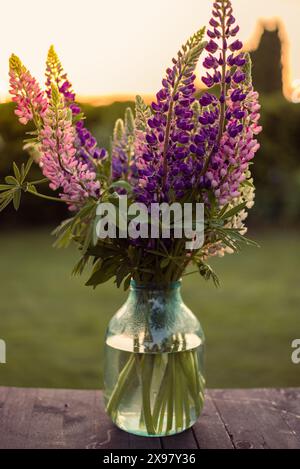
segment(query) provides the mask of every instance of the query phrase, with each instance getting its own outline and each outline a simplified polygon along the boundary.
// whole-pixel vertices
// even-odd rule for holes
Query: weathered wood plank
[[[103,396],[101,391],[66,391],[65,402],[64,432],[68,445],[65,447],[74,448],[97,449],[97,448],[114,449],[118,448],[123,449],[129,448],[128,435],[114,426],[109,418],[106,414],[104,408]]]
[[[233,449],[233,445],[231,439],[210,395],[210,390],[206,394],[205,404],[200,418],[193,427],[193,430],[200,449]]]
[[[168,436],[161,439],[162,441],[162,447],[165,449],[197,449],[198,447],[197,442],[195,438],[194,433],[192,429],[189,429],[177,435]]]
[[[25,389],[13,388],[2,388],[1,391],[0,434],[0,447],[9,449],[12,448],[26,448],[28,445],[28,436],[33,408],[37,392],[37,390],[31,389]]]
[[[250,390],[215,390],[211,391],[211,396],[230,436],[235,448],[242,449],[246,448],[271,449],[291,449],[300,448],[300,440],[286,422],[282,415],[280,410],[274,405],[275,399],[275,395],[273,390],[254,389]]]
[[[47,390],[39,389],[36,396],[30,421],[28,422],[29,426],[28,440],[26,447],[39,449],[48,448],[53,449],[66,447],[66,444],[63,433],[63,424],[65,407],[60,394],[58,394],[56,390],[52,389]]]
[[[0,387],[0,409],[3,408],[6,398],[10,388],[6,387]]]
[[[300,441],[300,389],[294,389],[290,388],[288,389],[276,389],[272,390],[272,404],[280,411],[282,416],[288,425],[295,433]]]
[[[129,448],[134,449],[161,449],[162,447],[161,443],[161,439],[157,437],[147,438],[139,436],[132,435],[128,435],[129,437]]]
[[[145,438],[130,434],[125,432],[113,425],[110,419],[105,412],[104,402],[101,391],[98,396],[101,396],[101,428],[103,434],[103,427],[105,430],[106,438],[101,440],[101,442],[97,446],[98,448],[113,449],[160,449],[161,446],[159,438]]]
[[[230,448],[300,448],[300,389],[221,390],[212,390],[208,392],[202,416],[193,428],[179,435],[162,438],[145,438],[127,434],[113,425],[104,410],[102,391],[92,391],[0,388],[0,448],[56,448],[151,449],[175,449]]]

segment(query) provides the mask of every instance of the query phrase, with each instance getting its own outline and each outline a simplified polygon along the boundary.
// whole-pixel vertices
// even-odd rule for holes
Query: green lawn
[[[95,291],[83,286],[83,279],[70,277],[70,271],[77,257],[74,250],[55,250],[51,248],[52,239],[44,232],[3,233],[0,237],[0,336],[7,344],[7,365],[0,365],[0,385],[47,387],[93,388],[102,387],[103,344],[104,332],[110,317],[124,301],[126,295],[110,283],[99,287]],[[300,365],[291,364],[291,340],[300,337],[300,289],[299,285],[300,237],[295,233],[268,233],[257,237],[262,249],[248,248],[241,254],[214,261],[214,265],[221,277],[221,288],[217,290],[195,275],[185,278],[183,292],[185,301],[198,316],[206,333],[207,341],[207,375],[209,387],[300,386]]]

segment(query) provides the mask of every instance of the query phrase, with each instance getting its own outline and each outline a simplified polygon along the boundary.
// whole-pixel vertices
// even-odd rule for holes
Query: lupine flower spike
[[[124,122],[121,118],[117,120],[114,128],[112,146],[112,180],[114,181],[118,179],[130,180],[132,183],[136,171],[134,157],[134,142],[135,128],[134,117],[131,108],[127,108],[125,114]]]
[[[213,134],[213,141],[209,144],[211,150],[206,162],[206,170],[199,183],[208,188],[213,188],[215,195],[219,201],[220,205],[224,205],[232,200],[241,196],[242,187],[241,183],[247,178],[249,162],[260,146],[254,137],[261,131],[261,127],[257,124],[259,117],[258,93],[254,92],[251,82],[251,63],[249,55],[241,52],[243,46],[242,42],[234,38],[239,30],[233,15],[232,6],[230,0],[218,0],[214,3],[213,16],[210,21],[211,28],[207,31],[209,42],[206,49],[209,53],[203,63],[204,67],[210,71],[202,79],[204,84],[210,88],[216,85],[220,86],[220,93],[218,101],[212,93],[205,93],[200,100],[202,111],[200,119],[202,126],[198,139],[205,136],[206,145],[210,141]]]
[[[136,143],[136,161],[139,179],[136,194],[139,201],[149,203],[153,201],[171,201],[173,197],[180,198],[184,195],[184,192],[192,187],[196,175],[200,168],[197,161],[190,155],[191,133],[194,128],[193,113],[191,107],[195,100],[194,94],[195,90],[194,82],[196,77],[194,73],[198,59],[206,44],[203,40],[204,28],[193,35],[178,53],[177,58],[173,59],[173,67],[166,70],[166,76],[162,82],[163,88],[156,94],[156,101],[152,103],[153,116],[148,119],[145,133],[140,133]]]
[[[9,62],[10,68],[9,72],[12,98],[17,105],[15,112],[23,126],[32,120],[36,127],[35,137],[30,139],[30,150],[34,149],[43,173],[50,181],[50,187],[54,190],[61,189],[62,191],[59,195],[68,205],[71,210],[78,210],[84,203],[87,198],[98,198],[100,193],[100,184],[96,177],[95,163],[106,155],[106,151],[97,147],[96,141],[88,131],[84,128],[79,109],[75,103],[75,95],[53,47],[51,47],[48,54],[46,72],[46,92],[42,91],[37,82],[16,55],[12,55]]]
[[[47,100],[45,95],[39,86],[37,82],[15,54],[12,54],[9,61],[10,94],[12,95],[12,101],[16,103],[17,107],[15,111],[20,123],[24,125],[33,120],[38,128],[41,126],[42,120],[47,108]]]
[[[46,64],[46,85],[48,97],[49,95],[50,97],[52,84],[56,84],[60,93],[61,93],[64,98],[65,104],[72,110],[73,119],[76,124],[76,140],[75,144],[78,151],[78,157],[82,159],[91,169],[99,161],[106,157],[106,150],[98,147],[96,140],[88,130],[84,127],[84,116],[79,106],[75,101],[76,96],[73,90],[72,85],[63,69],[63,67],[53,46],[49,48]]]
[[[52,89],[49,107],[44,118],[44,127],[41,132],[41,154],[40,165],[44,175],[51,181],[50,186],[54,191],[61,188],[64,190],[59,196],[68,203],[70,210],[75,210],[83,204],[86,198],[91,197],[97,197],[100,185],[99,181],[95,181],[96,177],[95,172],[89,170],[88,166],[84,163],[76,158],[75,137],[75,131],[73,127],[70,112],[65,106],[57,87],[52,84]]]

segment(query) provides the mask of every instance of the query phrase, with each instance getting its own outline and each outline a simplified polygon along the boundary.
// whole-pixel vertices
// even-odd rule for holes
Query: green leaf
[[[254,188],[254,184],[249,180],[244,180],[241,184],[242,187],[245,186],[249,187]]]
[[[124,280],[124,282],[123,287],[124,291],[128,290],[130,286],[131,280],[132,279],[131,274]]]
[[[98,285],[104,283],[114,276],[118,267],[120,263],[120,257],[113,257],[115,258],[110,258],[103,261],[102,260],[97,262],[94,270],[91,276],[85,285],[88,286],[93,286],[94,288]]]
[[[221,218],[226,212],[229,206],[229,204],[225,204],[227,205],[224,205],[220,212],[218,213],[218,217]]]
[[[98,242],[96,246],[89,246],[86,253],[91,256],[93,256],[99,258],[105,259],[109,257],[112,257],[116,255],[120,255],[120,250],[107,242],[103,242],[99,241]]]
[[[132,187],[127,181],[123,180],[117,180],[119,181],[114,182],[110,185],[109,189],[114,188],[120,188],[125,189],[128,193],[132,192],[133,188]]]
[[[169,256],[159,251],[155,250],[150,250],[150,249],[148,250],[144,250],[147,252],[151,254],[153,254],[157,256],[164,257],[164,258]]]
[[[72,274],[73,276],[80,275],[82,274],[84,270],[89,259],[89,256],[87,255],[83,255],[75,265],[73,269]]]
[[[93,223],[90,223],[87,228],[86,234],[82,248],[82,250],[84,254],[86,253],[88,248],[91,243],[93,235],[93,230],[94,228]]]
[[[23,162],[21,165],[21,183],[23,183],[25,178],[25,166]]]
[[[163,269],[165,268],[169,265],[170,261],[170,258],[165,258],[160,262],[160,266],[162,270]]]
[[[244,202],[234,207],[228,211],[224,213],[221,217],[221,219],[225,220],[229,218],[231,218],[242,210],[246,207],[247,202]]]
[[[13,194],[10,193],[8,196],[3,199],[2,198],[2,203],[0,203],[0,212],[4,210],[10,203],[13,199]]]
[[[59,236],[67,227],[68,226],[73,223],[74,219],[73,217],[68,219],[62,221],[51,233],[51,234],[55,236]]]
[[[14,209],[17,211],[19,209],[21,198],[21,190],[19,189],[20,190],[16,190],[13,195],[13,201]]]
[[[18,167],[14,161],[13,163],[13,170],[17,181],[20,182],[21,178],[21,175]]]
[[[63,231],[61,233],[53,245],[53,247],[58,248],[67,248],[70,244],[73,238],[72,226],[67,226],[67,228]]]
[[[115,282],[118,288],[121,286],[123,280],[129,275],[131,271],[129,261],[128,263],[128,259],[124,259],[121,263],[119,267],[116,272],[116,278]]]
[[[18,183],[17,179],[13,176],[6,176],[5,179],[6,183],[10,185],[18,185]]]
[[[33,163],[33,159],[31,156],[27,161],[24,171],[24,179],[25,179],[29,172]]]
[[[11,185],[5,184],[0,184],[0,191],[5,191],[11,189]]]

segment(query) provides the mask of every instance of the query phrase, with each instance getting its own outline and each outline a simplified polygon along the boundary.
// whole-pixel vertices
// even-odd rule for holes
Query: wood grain
[[[192,428],[178,435],[161,438],[146,438],[128,434],[114,426],[105,412],[102,391],[10,388],[0,386],[0,448],[36,448],[135,449],[167,449],[228,449],[259,448],[263,449],[300,448],[300,389],[296,388],[278,389],[208,390],[202,416]]]

